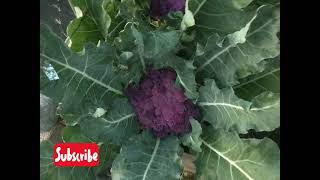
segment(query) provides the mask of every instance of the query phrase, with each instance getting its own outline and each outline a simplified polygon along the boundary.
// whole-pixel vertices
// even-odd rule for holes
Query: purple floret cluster
[[[149,68],[146,78],[140,81],[139,86],[129,85],[126,91],[129,100],[137,114],[140,123],[144,128],[151,129],[157,137],[165,137],[169,135],[180,135],[191,131],[191,125],[189,120],[192,117],[198,120],[199,116],[199,109],[184,95],[184,91],[175,86],[176,74],[173,70],[167,69],[154,70]]]
[[[151,16],[156,18],[167,15],[169,12],[180,11],[184,11],[185,5],[185,0],[151,0],[150,11],[151,9]]]

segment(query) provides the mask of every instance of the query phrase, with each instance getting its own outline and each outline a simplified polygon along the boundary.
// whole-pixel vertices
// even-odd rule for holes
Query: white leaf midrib
[[[224,106],[237,109],[240,110],[246,111],[245,110],[244,108],[240,106],[227,103],[223,103],[209,102],[199,102],[199,106]],[[254,111],[258,111],[270,109],[275,107],[279,105],[279,103],[274,103],[276,104],[268,105],[263,107],[257,108],[251,108],[248,110]]]
[[[236,89],[241,88],[241,87],[251,83],[254,82],[255,82],[267,76],[272,74],[273,73],[280,71],[280,68],[275,68],[277,69],[274,69],[259,76],[259,75],[256,77],[250,80],[240,84],[234,86],[233,88]]]
[[[156,142],[155,147],[151,156],[150,160],[144,173],[143,176],[142,180],[145,180],[147,176],[147,174],[153,161],[158,149],[160,142],[160,138],[157,138]]]
[[[193,14],[194,14],[195,17],[196,15],[204,4],[205,4],[207,0],[203,0],[203,1],[199,3],[199,5],[196,10],[195,10]],[[198,2],[198,1],[197,0],[197,2]]]
[[[199,102],[199,105],[202,106],[226,106],[228,107],[237,109],[241,110],[245,110],[243,107],[227,103],[223,103],[209,102]]]
[[[121,95],[123,95],[124,94],[120,91],[116,89],[115,89],[112,87],[96,79],[81,71],[67,64],[65,64],[57,60],[47,56],[44,54],[40,53],[41,57],[42,56],[48,60],[60,65],[68,69],[70,69],[70,70],[80,74],[84,77],[104,87],[105,88],[106,88],[115,93]]]
[[[201,71],[203,68],[209,64],[218,57],[222,54],[230,49],[230,48],[236,46],[232,44],[228,46],[227,46],[220,51],[218,52],[209,59],[197,69],[197,72]]]
[[[132,114],[129,114],[118,119],[113,121],[110,121],[104,118],[101,119],[104,120],[104,121],[109,123],[112,124],[120,123],[120,122],[130,118],[136,115],[134,113],[130,113]]]
[[[280,103],[279,102],[271,105],[268,105],[263,107],[257,108],[252,108],[249,110],[256,111],[260,111],[270,109],[275,107],[279,105]]]
[[[224,159],[231,165],[240,171],[246,178],[250,180],[254,180],[251,176],[240,167],[236,164],[236,162],[232,160],[227,157],[222,153],[216,149],[214,148],[208,143],[202,139],[201,140],[203,143],[204,144],[211,150],[215,152],[218,156],[223,158]]]
[[[192,94],[194,93],[187,87],[185,83],[184,83],[179,75],[176,76],[178,77],[180,84],[181,82],[181,84],[186,90]]]

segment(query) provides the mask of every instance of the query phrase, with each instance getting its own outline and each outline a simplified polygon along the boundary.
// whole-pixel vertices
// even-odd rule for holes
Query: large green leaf
[[[67,32],[71,47],[75,51],[81,51],[86,43],[91,42],[97,44],[99,40],[103,41],[113,34],[115,29],[119,26],[123,25],[123,19],[115,16],[119,10],[119,2],[112,0],[68,0],[77,18],[68,25]]]
[[[126,98],[120,99],[115,99],[113,104],[109,111],[102,115],[102,114],[98,116],[93,114],[92,116],[87,116],[84,120],[80,122],[82,132],[90,138],[97,142],[111,143],[120,145],[124,142],[129,138],[139,132],[139,126],[138,121],[134,112],[131,107]]]
[[[69,37],[67,41],[69,47],[73,50],[77,52],[82,50],[85,44],[89,42],[96,44],[101,40],[105,39],[98,28],[97,30],[97,26],[90,16],[84,16],[77,19],[72,20],[68,26],[67,29],[67,33]]]
[[[125,25],[124,29],[119,32],[119,36],[115,38],[114,43],[120,53],[119,58],[119,60],[120,66],[125,67],[121,70],[123,77],[127,77],[128,81],[132,81],[136,83],[138,83],[142,75],[146,70],[146,64],[144,56],[144,47],[143,36],[141,32],[137,30],[136,25],[136,24],[130,22]]]
[[[196,81],[195,80],[195,75],[194,71],[195,67],[193,66],[193,62],[185,60],[176,56],[174,56],[171,60],[167,62],[170,67],[174,68],[177,74],[177,78],[176,82],[181,86],[184,88],[186,96],[191,99],[195,99],[198,98],[197,85]]]
[[[119,31],[122,30],[126,23],[127,22],[139,22],[139,24],[146,24],[140,17],[142,11],[146,11],[146,1],[126,0],[69,0],[71,6],[77,18],[73,21],[69,25],[67,30],[69,38],[68,44],[70,44],[72,49],[76,51],[80,51],[86,43],[90,42],[97,43],[99,39],[102,41],[113,42],[114,38],[118,36]]]
[[[264,70],[257,64],[267,58],[273,58],[279,55],[280,51],[279,44],[279,40],[276,33],[279,32],[279,6],[266,5],[262,7],[257,11],[257,15],[242,29],[239,31],[229,35],[222,42],[220,37],[216,34],[209,37],[205,46],[198,54],[195,58],[195,62],[198,67],[196,72],[201,72],[206,77],[215,77],[218,81],[219,85],[223,87],[238,84],[238,79],[243,78],[249,75]]]
[[[61,108],[61,114],[66,123],[72,125],[76,124],[80,119],[89,112],[89,107],[93,107],[94,111],[98,106],[103,107],[110,102],[110,98],[115,95],[119,96],[123,95],[122,91],[123,87],[119,76],[115,74],[112,68],[112,60],[114,53],[113,48],[103,42],[99,47],[89,43],[80,55],[73,53],[69,48],[65,46],[64,42],[57,36],[45,25],[41,24],[40,29],[40,59],[43,67],[46,64],[51,64],[59,76],[58,80],[47,81],[41,88],[42,93],[51,98],[57,103],[62,103]]]
[[[108,30],[108,35],[107,33],[106,40],[110,43],[114,41],[114,38],[118,36],[119,32],[119,31],[123,29],[125,25],[128,20],[120,14],[121,2],[117,0],[108,0],[107,3],[108,1],[107,11],[111,18],[111,22],[110,26]]]
[[[162,57],[170,52],[174,51],[178,44],[180,39],[181,33],[180,31],[173,30],[171,31],[157,31],[149,32],[149,33],[145,35],[144,41],[145,47],[144,52],[144,56],[147,58],[158,58]]]
[[[173,136],[163,139],[156,138],[149,132],[144,132],[141,134],[133,137],[123,146],[120,153],[116,158],[114,162],[111,170],[112,178],[114,180],[124,180],[128,179],[145,180],[165,180],[181,179],[182,167],[182,162],[181,158],[179,154],[180,150],[178,138]]]
[[[145,49],[144,42],[144,38],[141,32],[137,30],[134,23],[127,23],[124,28],[119,34],[119,35],[120,36],[115,39],[115,43],[118,48],[121,52],[126,52],[128,51],[133,52],[134,57],[130,60],[133,61],[137,61],[138,59],[138,62],[124,62],[125,65],[128,65],[134,63],[135,68],[136,67],[140,67],[141,70],[145,71],[146,66],[144,54],[144,47]],[[135,73],[137,73],[140,75],[139,71]]]
[[[192,128],[192,132],[184,135],[184,136],[181,137],[181,142],[182,140],[183,145],[190,147],[193,150],[197,152],[201,152],[201,145],[202,143],[200,139],[200,135],[202,134],[202,130],[201,125],[197,120],[191,119],[190,121]]]
[[[204,116],[204,120],[209,122],[216,128],[221,128],[227,131],[235,131],[244,134],[248,132],[248,130],[253,129],[257,131],[270,131],[280,126],[280,110],[280,101],[279,94],[268,93],[264,93],[258,96],[254,99],[252,103],[239,98],[235,95],[233,89],[229,88],[219,89],[216,84],[214,80],[206,80],[205,86],[200,87],[200,98],[198,104],[202,108]]]
[[[255,14],[254,10],[248,10],[246,11],[240,8],[246,7],[252,0],[189,0],[189,8],[193,13],[195,17],[195,21],[198,35],[200,35],[200,37],[205,39],[211,35],[216,33],[222,36],[232,33],[239,30],[245,26]]]
[[[199,96],[196,90],[196,84],[194,72],[195,68],[192,61],[188,61],[173,54],[174,53],[179,43],[181,32],[176,30],[172,31],[154,31],[148,32],[140,31],[139,26],[136,28],[134,23],[127,23],[123,31],[119,32],[120,36],[116,39],[115,43],[122,53],[120,56],[120,63],[128,68],[124,72],[124,74],[132,79],[136,82],[139,80],[143,73],[143,68],[150,66],[156,68],[162,68],[171,67],[176,71],[177,75],[177,84],[184,88],[187,96],[190,98],[195,99]],[[130,57],[126,55],[131,54]]]
[[[280,56],[277,57],[272,59],[264,60],[263,63],[265,67],[264,71],[260,73],[255,74],[239,80],[240,83],[234,86],[235,93],[240,97],[249,100],[262,93],[262,92],[269,91],[276,93],[280,93]]]
[[[213,180],[224,180],[228,179],[233,180],[280,180],[280,151],[276,143],[267,138],[261,140],[255,139],[240,139],[236,133],[230,133],[220,130],[212,128],[206,128],[204,131],[204,136],[202,139],[202,152],[200,153],[196,162],[198,179]]]
[[[170,31],[159,31],[161,30],[153,31],[144,31],[142,25],[138,25],[134,23],[127,23],[124,29],[119,33],[119,37],[115,41],[116,46],[122,51],[133,51],[139,57],[141,65],[145,68],[146,63],[144,58],[158,58],[163,56],[175,50],[180,40],[181,32],[176,30]]]
[[[43,180],[73,180],[86,179],[91,180],[95,179],[93,168],[85,167],[56,167],[54,164],[53,156],[54,150],[54,144],[48,141],[43,141],[45,142],[40,143],[40,179]]]

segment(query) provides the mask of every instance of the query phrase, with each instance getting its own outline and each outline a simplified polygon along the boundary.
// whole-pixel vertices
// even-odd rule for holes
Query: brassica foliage
[[[66,31],[69,38],[61,39],[45,24],[40,24],[40,93],[52,99],[57,108],[56,114],[66,126],[62,134],[64,142],[87,141],[98,143],[102,150],[100,166],[93,168],[66,168],[62,169],[55,167],[50,158],[53,153],[53,143],[47,141],[41,143],[40,166],[40,179],[94,179],[108,176],[115,180],[126,179],[146,180],[181,179],[183,173],[182,152],[188,152],[196,157],[196,179],[229,180],[244,179],[255,180],[280,179],[280,151],[278,145],[270,139],[240,138],[240,135],[253,131],[257,132],[272,131],[280,127],[280,1],[263,0],[122,0],[69,0],[72,9],[76,16],[70,23]]]

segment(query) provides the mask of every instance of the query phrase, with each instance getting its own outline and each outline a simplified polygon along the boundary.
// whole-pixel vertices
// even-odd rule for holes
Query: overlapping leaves
[[[113,104],[108,111],[104,114],[99,116],[99,115],[92,114],[91,116],[87,116],[82,122],[80,122],[81,129],[83,133],[97,142],[109,142],[120,145],[132,136],[138,133],[139,129],[139,125],[136,116],[126,98],[115,99]]]
[[[77,51],[81,51],[86,43],[91,42],[96,44],[100,40],[104,40],[108,34],[108,30],[110,26],[111,22],[111,18],[107,11],[107,7],[112,2],[104,0],[68,0],[77,18],[70,22],[67,29],[67,32],[71,49]]]
[[[68,43],[72,50],[77,51],[77,52],[82,50],[86,43],[90,43],[89,42],[97,44],[99,40],[111,42],[115,36],[117,36],[119,31],[121,30],[127,20],[120,13],[120,7],[126,7],[129,0],[123,1],[122,2],[115,0],[69,0],[71,6],[77,18],[70,22],[67,29],[68,39],[67,43]]]
[[[67,180],[65,179],[73,180],[77,180],[83,178],[90,179],[94,179],[95,175],[92,169],[91,168],[83,167],[76,167],[78,168],[72,167],[57,167],[54,165],[53,154],[54,145],[53,143],[48,141],[43,141],[45,142],[40,143],[40,179],[43,180]]]
[[[279,41],[277,35],[279,31],[279,6],[274,6],[268,5],[260,8],[259,9],[256,16],[250,21],[247,24],[244,28],[239,31],[229,35],[222,40],[218,34],[215,34],[209,37],[204,48],[199,55],[195,57],[195,62],[198,66],[197,71],[204,74],[205,77],[213,77],[217,79],[219,84],[223,87],[238,84],[238,79],[243,78],[254,73],[260,72],[263,70],[257,64],[267,58],[273,58],[279,55]]]
[[[133,137],[123,146],[121,151],[119,155],[115,160],[112,167],[111,171],[113,180],[132,179],[138,179],[145,180],[149,179],[156,180],[164,180],[162,179],[172,180],[176,179],[177,180],[181,178],[182,168],[182,161],[180,157],[180,151],[179,142],[177,137],[170,137],[163,139],[156,138],[149,132],[144,132],[141,134]]]
[[[111,176],[107,168],[111,168],[111,164],[113,160],[119,151],[119,147],[107,143],[99,145],[100,153],[100,157],[101,157],[99,166],[95,167],[55,167],[53,160],[53,155],[54,143],[49,141],[45,141],[40,144],[40,180],[68,180],[91,179],[95,179],[96,176]],[[68,127],[64,128],[62,132],[63,142],[82,142],[80,143],[88,142],[88,143],[92,142],[91,140],[80,132],[80,128],[76,126],[77,127]]]
[[[164,68],[168,67],[172,68],[176,71],[177,75],[177,84],[184,88],[187,96],[190,98],[194,99],[198,96],[196,90],[196,85],[194,72],[195,68],[192,61],[188,61],[180,57],[175,55],[175,52],[179,43],[181,32],[176,30],[174,31],[155,31],[147,32],[139,31],[133,23],[128,23],[123,31],[120,32],[120,36],[116,39],[117,45],[121,51],[122,55],[124,53],[128,54],[128,52],[132,53],[131,57],[121,59],[120,63],[128,68],[128,76],[132,77],[136,77],[135,80],[139,80],[143,73],[143,69],[147,67],[160,68]]]
[[[72,9],[76,17],[68,26],[67,31],[68,36],[67,43],[71,48],[73,50],[77,52],[82,50],[85,44],[90,42],[96,44],[100,41],[106,41],[112,43],[114,39],[123,28],[127,22],[140,21],[139,16],[141,16],[141,11],[146,11],[145,7],[148,8],[148,4],[146,1],[126,0],[69,0]]]
[[[44,67],[48,64],[53,66],[59,77],[58,80],[49,81],[48,79],[42,81],[42,93],[55,100],[56,103],[62,103],[62,111],[63,117],[68,124],[73,124],[78,122],[83,115],[89,113],[90,106],[94,111],[96,106],[104,107],[109,102],[110,104],[110,98],[115,95],[123,95],[122,91],[123,87],[119,76],[115,74],[112,68],[113,52],[113,48],[108,45],[103,43],[98,47],[92,44],[88,44],[82,54],[80,55],[74,53],[66,46],[62,40],[58,37],[45,25],[41,24],[40,31],[40,58]]]
[[[202,139],[202,151],[199,155],[196,163],[197,167],[197,179],[208,179],[212,180],[223,179],[251,180],[256,179],[263,180],[276,179],[280,179],[280,151],[276,144],[272,140],[265,138],[261,140],[255,139],[240,139],[236,133],[232,132],[228,132],[210,127],[205,129]]]
[[[189,147],[193,150],[197,152],[201,152],[201,145],[202,143],[200,139],[200,135],[202,134],[202,130],[201,125],[199,122],[193,119],[190,120],[192,128],[192,132],[185,135],[181,138],[182,144]]]
[[[100,175],[109,175],[112,163],[111,175],[113,179],[180,179],[182,171],[180,143],[199,153],[197,164],[197,177],[201,179],[279,179],[279,149],[270,139],[240,139],[237,134],[247,132],[251,129],[258,131],[270,131],[280,126],[279,63],[279,40],[277,36],[279,29],[279,5],[276,0],[265,1],[255,0],[189,0],[189,9],[193,12],[195,19],[195,26],[187,30],[195,31],[196,37],[187,41],[197,47],[194,59],[183,58],[180,52],[182,31],[173,29],[180,26],[180,24],[167,28],[152,26],[146,16],[148,1],[125,0],[121,1],[107,0],[69,0],[77,17],[68,27],[69,41],[65,42],[59,38],[45,25],[41,25],[40,32],[41,92],[54,100],[58,108],[57,112],[69,126],[63,130],[63,140],[70,142],[96,142],[103,146],[102,156],[107,155],[105,147],[110,143],[122,145],[122,150],[113,163],[116,152],[109,158],[102,159],[102,165],[94,169],[82,168],[58,168],[54,166],[52,158],[53,145],[50,141],[42,143],[40,157],[41,179],[93,179]],[[163,139],[157,139],[148,131],[141,132],[136,117],[122,91],[129,82],[138,82],[148,67],[159,68],[172,67],[177,73],[177,85],[183,88],[187,96],[200,106],[203,117],[202,121],[191,120],[192,132],[182,137],[180,142],[176,136]],[[210,128],[204,125],[203,121],[209,122]],[[195,71],[198,76],[199,86],[196,81]]]
[[[216,84],[214,80],[206,80],[205,86],[200,87],[200,94],[199,105],[203,110],[204,120],[210,122],[213,126],[217,128],[221,128],[227,131],[235,131],[239,133],[247,133],[248,130],[253,129],[257,131],[271,131],[280,126],[280,100],[279,95],[271,92],[266,92],[255,97],[253,101],[258,103],[253,103],[249,101],[246,101],[236,96],[232,88],[227,88],[219,89]]]
[[[274,93],[280,93],[280,56],[277,57],[272,59],[270,59],[264,60],[261,65],[265,68],[264,69],[263,71],[259,73],[251,75],[245,78],[239,80],[239,84],[238,84],[233,87],[235,91],[235,92],[238,96],[247,100],[250,100],[261,93],[266,91],[270,91]]]
[[[189,6],[195,17],[196,25],[198,36],[201,40],[201,41],[205,40],[210,36],[214,34],[218,34],[220,36],[225,36],[240,30],[246,25],[255,14],[254,9],[246,10],[243,9],[253,0],[193,0],[189,0]]]

